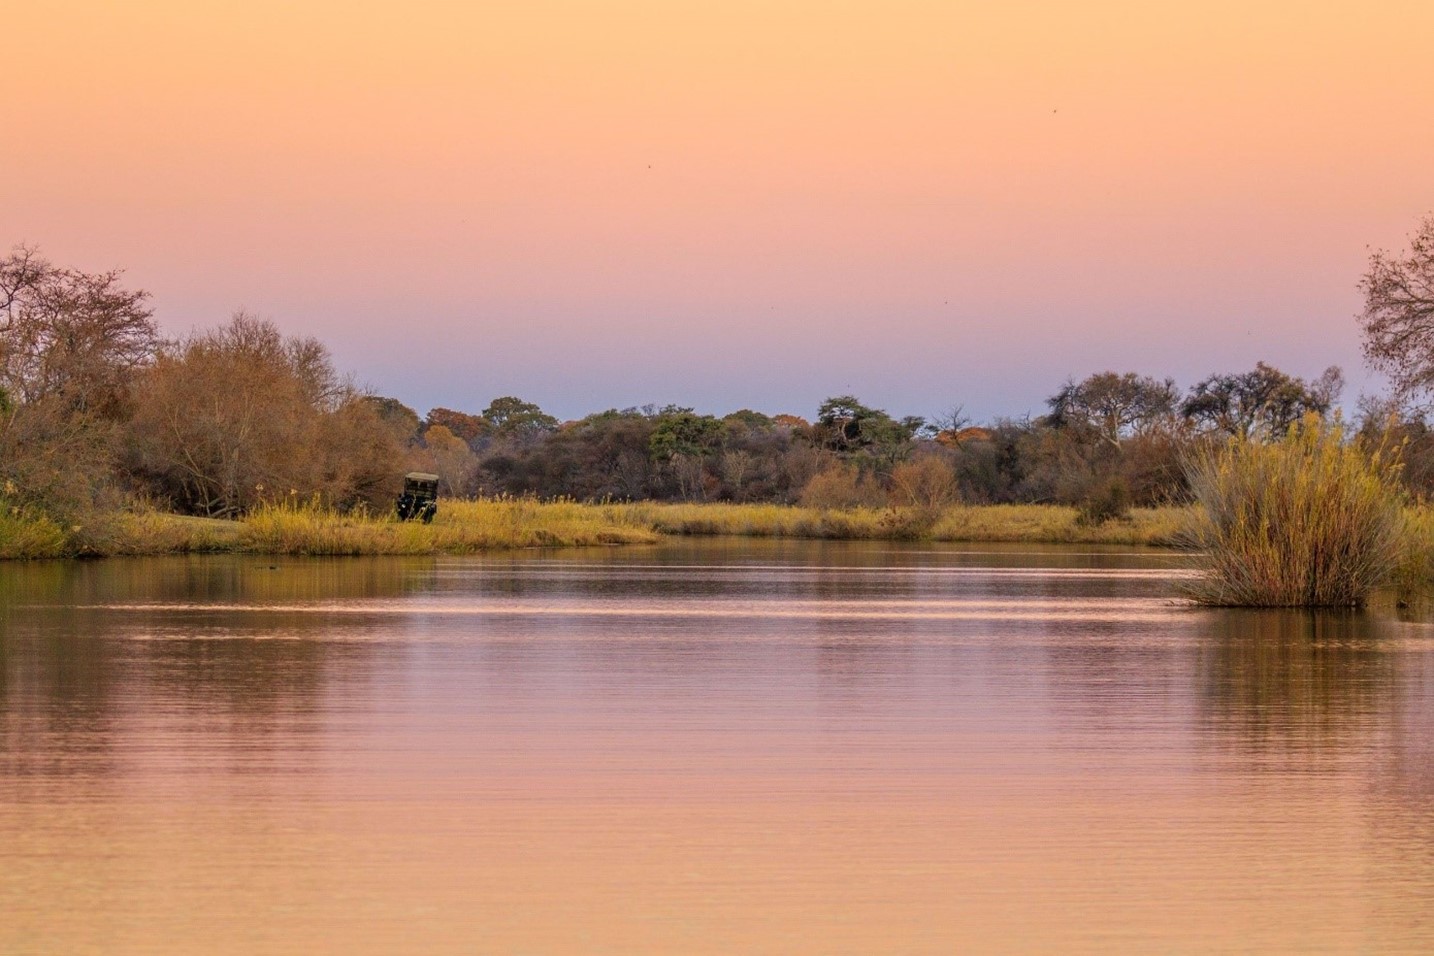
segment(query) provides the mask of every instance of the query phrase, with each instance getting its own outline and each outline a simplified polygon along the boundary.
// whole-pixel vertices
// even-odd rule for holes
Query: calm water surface
[[[768,542],[711,543],[465,559],[280,560],[236,556],[0,566],[0,953],[503,952],[1434,951],[1434,627],[1384,614],[1192,611],[1171,599],[1179,565],[1161,553]]]

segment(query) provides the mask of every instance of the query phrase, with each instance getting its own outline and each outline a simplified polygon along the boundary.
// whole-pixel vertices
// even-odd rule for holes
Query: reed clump
[[[1404,543],[1398,555],[1398,561],[1392,576],[1391,585],[1397,604],[1428,606],[1434,601],[1434,506],[1423,503],[1408,507],[1404,514]]]
[[[1239,439],[1195,457],[1188,466],[1188,477],[1199,508],[1187,534],[1204,572],[1188,586],[1188,595],[1201,604],[1224,606],[1361,606],[1373,591],[1389,583],[1406,550],[1406,528],[1397,449],[1384,446],[1369,453],[1345,439],[1342,424],[1309,416],[1280,440],[1268,444]]]

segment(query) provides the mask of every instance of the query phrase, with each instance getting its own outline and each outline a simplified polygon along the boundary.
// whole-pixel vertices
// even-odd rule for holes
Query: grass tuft
[[[1342,425],[1310,417],[1290,430],[1282,441],[1266,444],[1234,440],[1191,461],[1189,481],[1200,506],[1188,534],[1200,552],[1204,573],[1189,586],[1189,595],[1200,603],[1222,606],[1361,606],[1374,589],[1389,583],[1408,544],[1397,455],[1386,448],[1368,454],[1344,439]]]

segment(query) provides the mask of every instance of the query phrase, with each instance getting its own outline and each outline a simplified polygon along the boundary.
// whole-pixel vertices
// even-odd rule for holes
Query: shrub
[[[1398,457],[1387,445],[1368,453],[1344,441],[1342,426],[1309,415],[1280,441],[1265,445],[1238,439],[1194,457],[1187,468],[1190,485],[1201,508],[1190,530],[1190,541],[1203,551],[1204,574],[1188,587],[1191,597],[1204,604],[1225,606],[1359,606],[1371,591],[1387,583],[1399,560],[1404,531]]]
[[[885,504],[885,495],[877,483],[860,474],[855,466],[838,462],[813,476],[800,493],[799,503],[804,507],[820,509],[835,509],[869,507],[879,507]]]
[[[910,461],[902,462],[893,468],[890,479],[889,503],[895,507],[920,508],[935,513],[959,500],[958,486],[954,470],[941,458],[934,455],[927,455]]]
[[[1099,525],[1112,520],[1123,520],[1128,518],[1132,504],[1132,497],[1129,485],[1122,477],[1112,477],[1096,485],[1080,504],[1077,521],[1083,525]]]

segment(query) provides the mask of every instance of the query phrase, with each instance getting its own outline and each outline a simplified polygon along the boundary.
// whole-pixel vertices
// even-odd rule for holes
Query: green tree
[[[502,437],[533,438],[556,430],[558,426],[557,419],[543,412],[539,406],[511,395],[494,399],[482,413],[482,417],[488,421]]]
[[[1343,385],[1343,375],[1338,367],[1329,367],[1318,380],[1309,382],[1258,361],[1254,369],[1245,373],[1212,375],[1192,388],[1180,407],[1181,414],[1202,431],[1246,438],[1256,435],[1279,438],[1308,413],[1325,414],[1337,400]]]
[[[774,427],[774,421],[772,417],[765,414],[748,409],[741,409],[723,417],[722,422],[730,428],[740,428],[752,431],[762,431],[769,430]]]
[[[919,417],[910,417],[897,420],[884,411],[866,406],[852,395],[830,397],[819,406],[814,432],[819,445],[841,454],[867,457],[888,465],[902,458],[910,449],[912,439],[925,422]]]
[[[405,445],[417,441],[423,421],[414,409],[393,398],[380,396],[365,396],[364,401],[369,404],[381,422]]]
[[[668,408],[658,415],[649,442],[649,450],[654,460],[665,461],[680,456],[699,456],[709,453],[719,445],[723,432],[722,423],[711,415],[700,415],[688,408]]]
[[[719,446],[724,432],[723,424],[713,416],[696,414],[692,409],[669,406],[657,413],[648,446],[652,459],[661,465],[664,474],[676,484],[678,497],[686,500],[703,493],[707,460]]]

